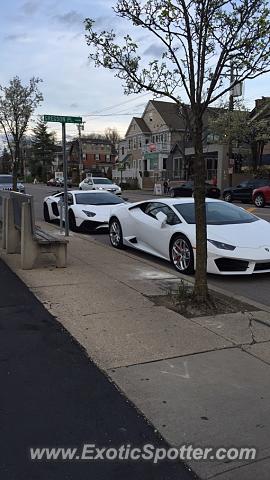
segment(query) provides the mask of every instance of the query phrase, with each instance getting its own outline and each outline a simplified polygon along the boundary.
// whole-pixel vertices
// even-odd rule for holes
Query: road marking
[[[256,209],[256,207],[250,207],[246,209],[246,211],[251,212],[255,211]]]
[[[185,379],[189,379],[190,377],[190,375],[188,369],[187,361],[184,361],[183,364],[184,368],[184,372],[180,373],[178,373],[170,371],[161,371],[162,374],[166,374],[176,376],[181,377]],[[175,368],[173,364],[172,364],[167,361],[166,362],[171,369],[173,369]],[[181,367],[177,367],[178,372],[179,371]]]

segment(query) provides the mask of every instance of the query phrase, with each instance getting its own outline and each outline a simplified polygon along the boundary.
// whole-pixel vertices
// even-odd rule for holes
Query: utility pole
[[[81,131],[85,130],[84,129],[84,123],[86,122],[84,122],[80,124],[77,124],[79,139],[79,171],[80,181],[82,181],[83,163],[83,155],[82,148],[81,135]]]
[[[229,94],[229,129],[228,150],[228,166],[229,180],[229,184],[230,188],[232,186],[233,170],[232,146],[231,121],[232,123],[232,114],[234,107],[234,101],[233,88],[231,88]],[[234,80],[234,71],[233,64],[231,61],[230,68],[230,85],[232,85]]]

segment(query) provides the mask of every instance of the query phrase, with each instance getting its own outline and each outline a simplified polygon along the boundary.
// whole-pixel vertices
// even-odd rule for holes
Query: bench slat
[[[62,239],[54,236],[38,228],[37,230],[36,228],[34,235],[34,239],[39,243],[45,244],[50,243],[63,243],[65,244],[69,242],[65,239]]]

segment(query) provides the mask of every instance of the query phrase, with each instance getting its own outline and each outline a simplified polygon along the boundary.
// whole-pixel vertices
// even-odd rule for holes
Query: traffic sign
[[[118,168],[118,171],[124,171],[125,169],[125,165],[121,164],[122,165],[119,164],[117,168]]]
[[[81,124],[82,122],[82,117],[65,116],[53,115],[44,115],[43,118],[44,122],[51,122],[70,123],[76,123]]]

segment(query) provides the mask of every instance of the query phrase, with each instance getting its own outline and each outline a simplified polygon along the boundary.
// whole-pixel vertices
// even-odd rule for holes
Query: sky
[[[8,0],[1,2],[1,44],[0,59],[1,63],[0,84],[7,85],[10,79],[17,74],[25,85],[33,75],[44,81],[39,85],[45,99],[36,111],[30,126],[34,126],[38,114],[49,114],[82,116],[85,123],[85,133],[103,133],[107,127],[116,128],[123,137],[132,117],[141,115],[148,100],[153,97],[150,93],[126,96],[123,91],[120,79],[115,78],[113,72],[96,67],[88,60],[89,50],[85,40],[84,19],[88,17],[95,19],[98,26],[107,29],[116,28],[120,34],[126,33],[128,27],[117,18],[112,10],[117,0]],[[250,109],[254,106],[254,100],[263,96],[270,96],[270,74],[266,75],[244,84],[244,101]],[[157,47],[154,43],[152,45],[142,32],[138,38],[144,54],[150,60]],[[76,126],[69,124],[67,128],[67,134],[70,138],[77,133]],[[48,125],[58,133],[60,139],[60,124]]]

